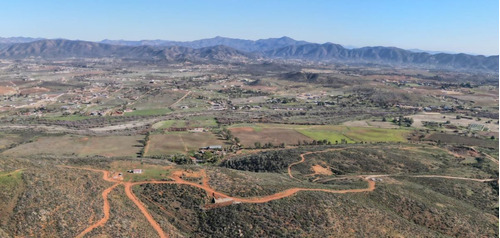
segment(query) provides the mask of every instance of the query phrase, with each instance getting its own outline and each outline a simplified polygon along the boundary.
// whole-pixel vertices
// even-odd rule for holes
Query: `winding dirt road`
[[[98,227],[103,225],[109,220],[110,214],[110,207],[108,199],[107,199],[109,194],[113,189],[119,185],[119,183],[115,183],[115,184],[108,188],[102,192],[103,201],[104,201],[103,207],[104,217],[100,220],[87,228],[78,235],[77,234],[77,238],[81,238],[82,237],[89,232]]]
[[[168,237],[165,233],[160,226],[152,216],[142,203],[134,194],[131,188],[133,184],[129,182],[125,182],[127,183],[124,183],[125,188],[125,192],[128,198],[133,201],[140,210],[145,217],[161,238],[165,238]]]
[[[335,148],[333,149],[329,149],[321,151],[317,151],[307,152],[300,155],[301,159],[300,161],[292,163],[288,166],[288,173],[290,177],[290,178],[297,179],[292,175],[291,168],[293,166],[305,162],[305,155],[313,154],[318,153],[322,153],[326,152],[342,150],[346,148]]]

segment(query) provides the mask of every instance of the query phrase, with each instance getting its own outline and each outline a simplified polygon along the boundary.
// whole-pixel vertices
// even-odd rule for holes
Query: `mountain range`
[[[118,58],[142,60],[186,61],[227,61],[251,59],[255,57],[251,54],[242,52],[226,46],[221,45],[196,49],[179,46],[169,46],[161,47],[145,45],[137,46],[114,45],[84,41],[77,41],[59,39],[55,40],[43,40],[24,43],[13,44],[1,50],[0,51],[0,58],[13,59],[20,59],[34,57],[49,59],[74,58]]]
[[[394,47],[366,47],[349,49],[337,44],[330,43],[320,44],[298,41],[288,37],[264,39],[254,41],[221,37],[183,42],[177,41],[155,40],[130,41],[118,40],[105,40],[98,42],[78,41],[59,39],[51,40],[35,38],[14,37],[16,38],[0,38],[0,58],[19,59],[31,57],[39,57],[48,59],[65,58],[101,58],[106,57],[136,59],[141,60],[192,61],[213,61],[224,62],[245,61],[257,59],[268,59],[317,61],[335,63],[363,63],[393,65],[406,65],[430,68],[491,71],[498,72],[498,56],[480,56],[465,54],[458,54],[415,52]]]

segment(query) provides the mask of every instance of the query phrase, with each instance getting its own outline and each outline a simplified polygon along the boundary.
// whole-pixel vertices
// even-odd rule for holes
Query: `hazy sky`
[[[4,0],[0,7],[0,37],[21,36],[88,40],[117,39],[137,40],[144,39],[191,40],[221,36],[249,39],[255,39],[286,36],[296,39],[320,43],[330,42],[353,46],[394,46],[402,48],[475,53],[490,55],[499,53],[499,0],[328,0],[324,1],[316,0],[293,1],[289,0],[254,0],[250,1],[234,0],[179,0],[175,1],[159,0],[62,0],[58,1],[42,0]]]

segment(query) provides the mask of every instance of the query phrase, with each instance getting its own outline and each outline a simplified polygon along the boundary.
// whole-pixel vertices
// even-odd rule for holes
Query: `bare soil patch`
[[[16,92],[16,90],[14,88],[6,86],[0,86],[0,95],[6,95],[15,94]]]
[[[315,165],[313,166],[312,167],[312,168],[315,174],[322,175],[331,175],[333,174],[331,170],[328,168],[326,168],[320,165]]]

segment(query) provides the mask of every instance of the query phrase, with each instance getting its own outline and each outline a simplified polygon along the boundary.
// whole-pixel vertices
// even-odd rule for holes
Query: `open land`
[[[274,61],[243,64],[203,62],[150,63],[112,59],[24,60],[0,61],[0,201],[0,237],[367,237],[498,237],[498,74],[367,65],[346,65]]]

